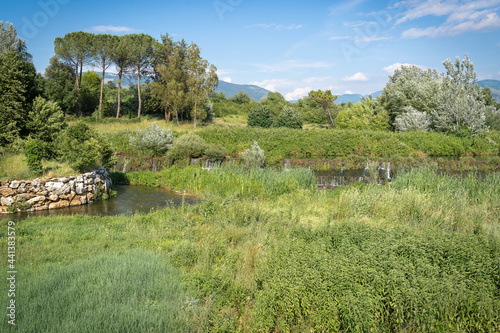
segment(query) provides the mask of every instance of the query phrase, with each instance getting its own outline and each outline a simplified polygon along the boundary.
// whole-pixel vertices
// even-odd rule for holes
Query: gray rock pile
[[[104,193],[109,194],[112,182],[105,168],[75,176],[56,178],[35,179],[30,181],[18,180],[0,183],[0,213],[6,213],[24,210],[29,211],[34,211],[81,205],[90,203],[101,198]]]

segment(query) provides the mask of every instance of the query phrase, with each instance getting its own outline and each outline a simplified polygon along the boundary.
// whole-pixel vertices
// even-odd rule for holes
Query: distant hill
[[[218,86],[216,90],[218,92],[224,92],[227,98],[231,98],[239,92],[242,91],[246,93],[253,99],[259,102],[262,98],[267,96],[270,91],[260,87],[254,85],[240,84],[235,84],[227,82],[220,80]]]
[[[486,88],[490,88],[492,95],[495,99],[496,101],[500,103],[500,81],[498,80],[482,80],[477,82],[477,84],[481,87]]]
[[[363,95],[359,94],[344,94],[342,95],[338,95],[338,99],[334,102],[337,104],[346,103],[351,102],[356,103],[360,101]],[[378,91],[371,94],[373,98],[375,98],[381,94],[382,92],[383,91]]]

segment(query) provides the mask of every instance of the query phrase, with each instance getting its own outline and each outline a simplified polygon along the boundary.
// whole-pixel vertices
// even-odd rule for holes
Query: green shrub
[[[218,144],[210,144],[206,146],[205,155],[206,158],[215,161],[221,161],[225,160],[225,159],[228,154],[227,149],[222,146]]]
[[[47,143],[46,143],[39,139],[32,138],[30,137],[27,141],[24,148],[24,153],[26,157],[28,166],[30,171],[36,175],[40,175],[43,171],[42,164],[42,159],[46,157]]]
[[[290,107],[285,107],[274,122],[272,126],[275,127],[285,127],[295,129],[302,129],[303,122],[301,116],[294,108]]]
[[[243,155],[243,159],[247,167],[254,168],[259,168],[263,166],[264,164],[265,158],[264,151],[261,149],[256,141],[254,141],[254,142],[250,149],[247,149]]]
[[[267,106],[263,105],[259,105],[252,109],[248,115],[248,126],[251,127],[260,127],[267,128],[271,127],[273,123],[273,119],[270,108]]]
[[[204,140],[199,136],[192,133],[188,133],[181,136],[175,140],[173,145],[168,155],[172,161],[175,161],[188,158],[197,158],[202,157],[205,153],[207,146]]]
[[[99,167],[110,168],[116,163],[116,159],[110,146],[95,130],[90,128],[84,123],[79,122],[69,126],[59,135],[57,145],[61,156],[61,160],[66,162],[74,169],[80,172],[84,172]]]
[[[130,137],[130,145],[143,154],[146,154],[152,156],[160,156],[165,154],[172,146],[174,139],[173,135],[171,130],[166,130],[162,128],[155,123],[153,123],[144,130],[137,129],[135,136]]]

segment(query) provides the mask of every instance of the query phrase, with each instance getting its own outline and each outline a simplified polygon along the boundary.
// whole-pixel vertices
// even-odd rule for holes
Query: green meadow
[[[289,171],[249,170],[232,166],[207,172],[197,167],[171,168],[155,173],[114,174],[131,184],[166,186],[173,190],[196,194],[204,199],[197,205],[165,208],[151,213],[112,217],[72,216],[30,218],[16,223],[17,325],[13,328],[4,321],[1,330],[7,332],[373,332],[495,332],[500,330],[500,179],[498,172],[482,176],[472,173],[462,178],[448,176],[428,168],[401,171],[392,183],[383,186],[357,184],[326,191],[316,189],[313,172],[303,169]],[[7,258],[7,236],[3,232],[0,241],[0,256]],[[0,222],[3,230],[7,229],[8,217]],[[3,293],[3,305],[8,303],[7,294]],[[2,270],[7,271],[6,260],[2,260]]]

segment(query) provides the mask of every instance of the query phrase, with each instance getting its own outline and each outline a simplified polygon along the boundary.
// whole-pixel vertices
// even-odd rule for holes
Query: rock
[[[54,209],[58,208],[69,207],[70,203],[69,201],[65,200],[60,200],[62,201],[54,202],[49,204],[49,209]]]
[[[87,203],[87,199],[86,196],[80,196],[79,199],[82,205]]]
[[[67,183],[69,180],[69,178],[65,177],[61,178],[58,180],[63,183]]]
[[[82,183],[84,181],[83,177],[79,176],[76,177],[76,182],[78,183]]]
[[[91,193],[87,193],[86,198],[87,198],[87,202],[93,202],[94,200],[94,195]]]
[[[35,187],[40,187],[41,184],[39,179],[36,179],[32,181],[32,186]]]
[[[4,206],[10,206],[14,203],[14,199],[10,197],[1,197],[0,200],[1,205]]]
[[[81,195],[84,193],[85,187],[84,189],[84,184],[82,183],[77,183],[75,187],[75,192],[80,195]]]
[[[17,189],[19,187],[20,183],[19,181],[13,181],[11,182],[9,187],[15,189]]]
[[[43,191],[42,191],[35,193],[39,196],[46,196],[50,193],[49,192],[45,190]]]
[[[16,196],[15,197],[15,201],[18,201],[27,200],[31,199],[35,197],[35,195],[30,193],[23,193]]]
[[[16,191],[8,187],[4,187],[6,186],[0,188],[1,195],[5,197],[12,196],[16,194]]]
[[[59,196],[57,194],[53,194],[49,196],[49,199],[54,202],[58,200],[59,200]]]
[[[47,205],[41,205],[43,206],[34,207],[34,210],[37,211],[45,210],[49,209],[49,206]]]
[[[55,192],[60,190],[64,185],[64,183],[62,182],[54,182],[50,181],[52,182],[46,182],[45,185],[46,190],[50,191],[51,192]]]
[[[55,191],[53,191],[55,195],[56,194],[60,195],[63,194],[67,194],[71,193],[71,188],[68,184],[64,184],[61,188]]]
[[[31,205],[29,206],[35,205],[35,204],[44,202],[46,199],[46,197],[44,196],[39,196],[35,197],[27,201],[27,204]]]
[[[70,206],[77,206],[82,205],[82,204],[78,197],[77,197],[70,202]]]

